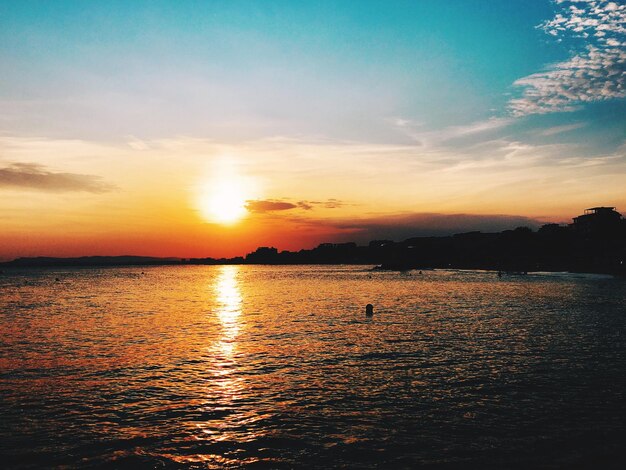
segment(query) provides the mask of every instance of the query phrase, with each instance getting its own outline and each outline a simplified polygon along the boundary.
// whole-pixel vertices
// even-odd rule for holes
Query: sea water
[[[243,467],[280,468],[376,467],[381,468],[520,468],[621,467],[626,429],[626,280],[609,276],[538,273],[520,276],[474,271],[375,272],[367,266],[172,266],[89,269],[5,270],[0,276],[0,457],[4,468],[72,467],[201,468]],[[374,317],[364,316],[367,303],[374,304]]]

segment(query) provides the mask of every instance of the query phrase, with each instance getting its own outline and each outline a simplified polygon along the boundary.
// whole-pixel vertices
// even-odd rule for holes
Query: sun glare
[[[202,208],[203,216],[209,220],[217,223],[226,224],[232,224],[237,222],[243,218],[247,212],[245,205],[246,203],[246,198],[238,185],[234,182],[221,182],[214,186],[207,188],[207,194],[203,197]]]
[[[255,199],[258,195],[258,182],[253,178],[240,172],[236,158],[223,156],[213,162],[204,175],[198,182],[196,197],[196,206],[202,218],[209,222],[224,225],[234,225],[248,215],[247,201]]]

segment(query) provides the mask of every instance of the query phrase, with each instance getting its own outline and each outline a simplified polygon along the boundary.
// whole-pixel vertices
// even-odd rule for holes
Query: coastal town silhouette
[[[475,231],[446,236],[414,237],[403,241],[383,240],[371,240],[368,245],[360,246],[353,242],[341,243],[323,243],[312,249],[304,249],[297,251],[281,251],[273,247],[260,247],[245,256],[230,258],[161,258],[137,256],[91,256],[72,258],[40,257],[21,258],[0,264],[7,267],[103,266],[138,265],[208,265],[231,264],[303,265],[312,264],[375,264],[375,269],[404,271],[414,269],[474,269],[495,270],[502,273],[519,275],[534,271],[562,271],[626,275],[626,219],[613,207],[600,206],[585,209],[584,214],[574,217],[571,224],[547,223],[535,231],[525,226],[494,233]]]

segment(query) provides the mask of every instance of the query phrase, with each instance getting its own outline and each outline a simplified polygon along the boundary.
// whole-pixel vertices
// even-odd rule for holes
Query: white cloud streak
[[[539,131],[538,134],[545,137],[573,131],[585,127],[588,123],[580,122],[576,123],[567,125],[557,126],[551,127],[544,130]]]

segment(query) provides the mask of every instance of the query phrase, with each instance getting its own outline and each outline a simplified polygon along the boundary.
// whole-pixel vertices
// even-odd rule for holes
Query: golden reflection
[[[214,443],[223,442],[226,448],[246,442],[252,442],[270,431],[259,428],[258,422],[265,418],[268,414],[261,414],[256,407],[246,407],[243,403],[245,397],[249,400],[252,395],[244,372],[249,370],[249,363],[243,359],[242,354],[245,350],[245,345],[239,345],[240,330],[246,329],[241,317],[243,306],[242,290],[246,294],[245,285],[240,284],[241,267],[236,266],[221,266],[217,272],[213,285],[214,297],[214,312],[217,318],[219,331],[211,349],[211,378],[206,389],[206,400],[202,408],[206,418],[195,424],[198,431],[195,435],[196,440]],[[210,453],[187,456],[181,461],[185,463],[197,463],[207,467],[240,466],[242,462],[232,451],[224,454],[214,454]]]
[[[218,346],[223,357],[227,360],[232,361],[237,336],[239,331],[239,323],[238,318],[241,312],[241,307],[242,299],[237,279],[238,271],[238,266],[222,266],[215,284],[216,298],[218,306],[217,314],[221,324],[222,331]]]
[[[230,412],[233,408],[233,403],[245,393],[244,381],[237,373],[240,366],[237,355],[237,339],[240,329],[240,317],[242,306],[242,297],[238,280],[239,266],[221,266],[212,285],[215,306],[213,311],[218,319],[218,326],[219,331],[210,349],[210,367],[209,371],[212,377],[206,390],[206,401],[203,407],[203,411],[212,417],[195,424],[200,433],[195,436],[199,440],[218,441],[237,440],[236,432],[231,430],[236,427],[243,418],[241,413]],[[210,462],[219,464],[224,457],[216,455],[200,455],[188,456],[180,461],[187,462]]]

